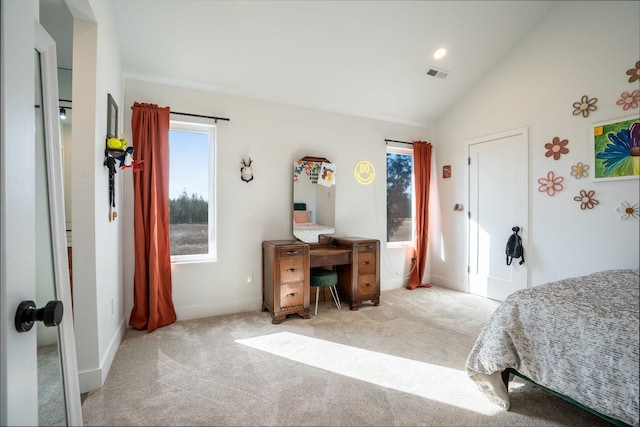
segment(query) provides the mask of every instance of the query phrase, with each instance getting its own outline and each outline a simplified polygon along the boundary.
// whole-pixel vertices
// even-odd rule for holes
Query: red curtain
[[[413,268],[407,287],[409,289],[414,289],[418,287],[431,287],[431,285],[422,283],[425,270],[428,245],[429,196],[431,172],[431,158],[432,146],[430,143],[422,141],[413,141],[414,159],[414,169],[416,208],[415,220],[416,242],[414,250],[415,268]]]
[[[168,184],[169,176],[169,122],[170,108],[149,104],[144,104],[135,102],[133,107],[132,118],[132,134],[134,153],[134,161],[143,161],[141,170],[134,174],[134,222],[135,256],[134,289],[134,303],[129,322],[134,328],[151,332],[159,327],[173,323],[176,319],[172,298],[170,249]]]

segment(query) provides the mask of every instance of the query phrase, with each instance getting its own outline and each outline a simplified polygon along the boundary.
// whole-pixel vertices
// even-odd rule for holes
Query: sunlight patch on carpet
[[[287,332],[236,340],[235,342],[304,364],[373,384],[418,396],[486,415],[494,415],[502,410],[492,404],[482,396],[480,392],[463,371],[354,347]]]

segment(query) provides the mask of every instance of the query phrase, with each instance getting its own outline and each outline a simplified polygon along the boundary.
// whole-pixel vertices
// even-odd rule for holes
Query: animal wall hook
[[[248,183],[249,181],[253,180],[253,173],[251,165],[253,161],[250,157],[247,163],[243,157],[241,164],[241,179],[246,182]]]

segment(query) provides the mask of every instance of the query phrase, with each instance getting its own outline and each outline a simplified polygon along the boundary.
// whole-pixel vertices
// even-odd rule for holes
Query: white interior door
[[[33,2],[1,0],[0,20],[1,42],[1,91],[0,212],[0,290],[1,294],[0,349],[0,425],[37,425],[37,401],[36,334],[18,334],[14,326],[15,312],[20,301],[35,298],[35,202],[34,95],[34,40],[33,23],[34,19]]]
[[[0,189],[0,320],[0,425],[82,425],[66,251],[59,128],[55,43],[34,19],[34,3],[20,0],[1,0],[1,64]],[[19,306],[30,301],[39,309],[52,300],[57,309],[49,322],[51,328],[44,328],[37,322],[26,321],[21,325],[16,316]],[[42,370],[45,360],[52,369]],[[27,309],[27,313],[34,313],[34,309]]]
[[[528,132],[526,128],[516,130],[479,138],[469,141],[469,273],[468,278],[469,292],[475,294],[502,301],[515,291],[526,287],[527,279],[526,264],[520,265],[515,261],[510,266],[506,264],[505,246],[514,226],[520,227],[526,256],[526,238],[528,227]]]

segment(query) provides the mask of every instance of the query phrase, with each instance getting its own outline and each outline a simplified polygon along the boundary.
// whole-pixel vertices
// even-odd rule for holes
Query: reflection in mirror
[[[329,235],[335,233],[335,165],[325,158],[317,157],[304,157],[294,162],[293,185],[293,233],[296,238],[307,243],[318,243],[320,235]]]
[[[70,248],[71,244],[71,226],[72,222],[71,211],[71,172],[72,150],[71,151],[72,137],[73,110],[72,107],[72,70],[58,67],[57,71],[58,75],[59,103],[61,108],[65,108],[66,118],[63,119],[60,114],[60,127],[62,151],[63,173],[64,197],[64,202],[66,223],[67,243]]]
[[[36,229],[36,294],[36,307],[44,307],[49,301],[57,300],[55,279],[53,246],[51,224],[47,156],[47,142],[45,130],[45,107],[42,84],[41,61],[40,54],[36,49],[35,54],[35,159],[36,169],[35,195]],[[67,425],[66,405],[59,342],[58,327],[45,327],[43,322],[37,322],[38,400],[38,422],[39,426]]]

